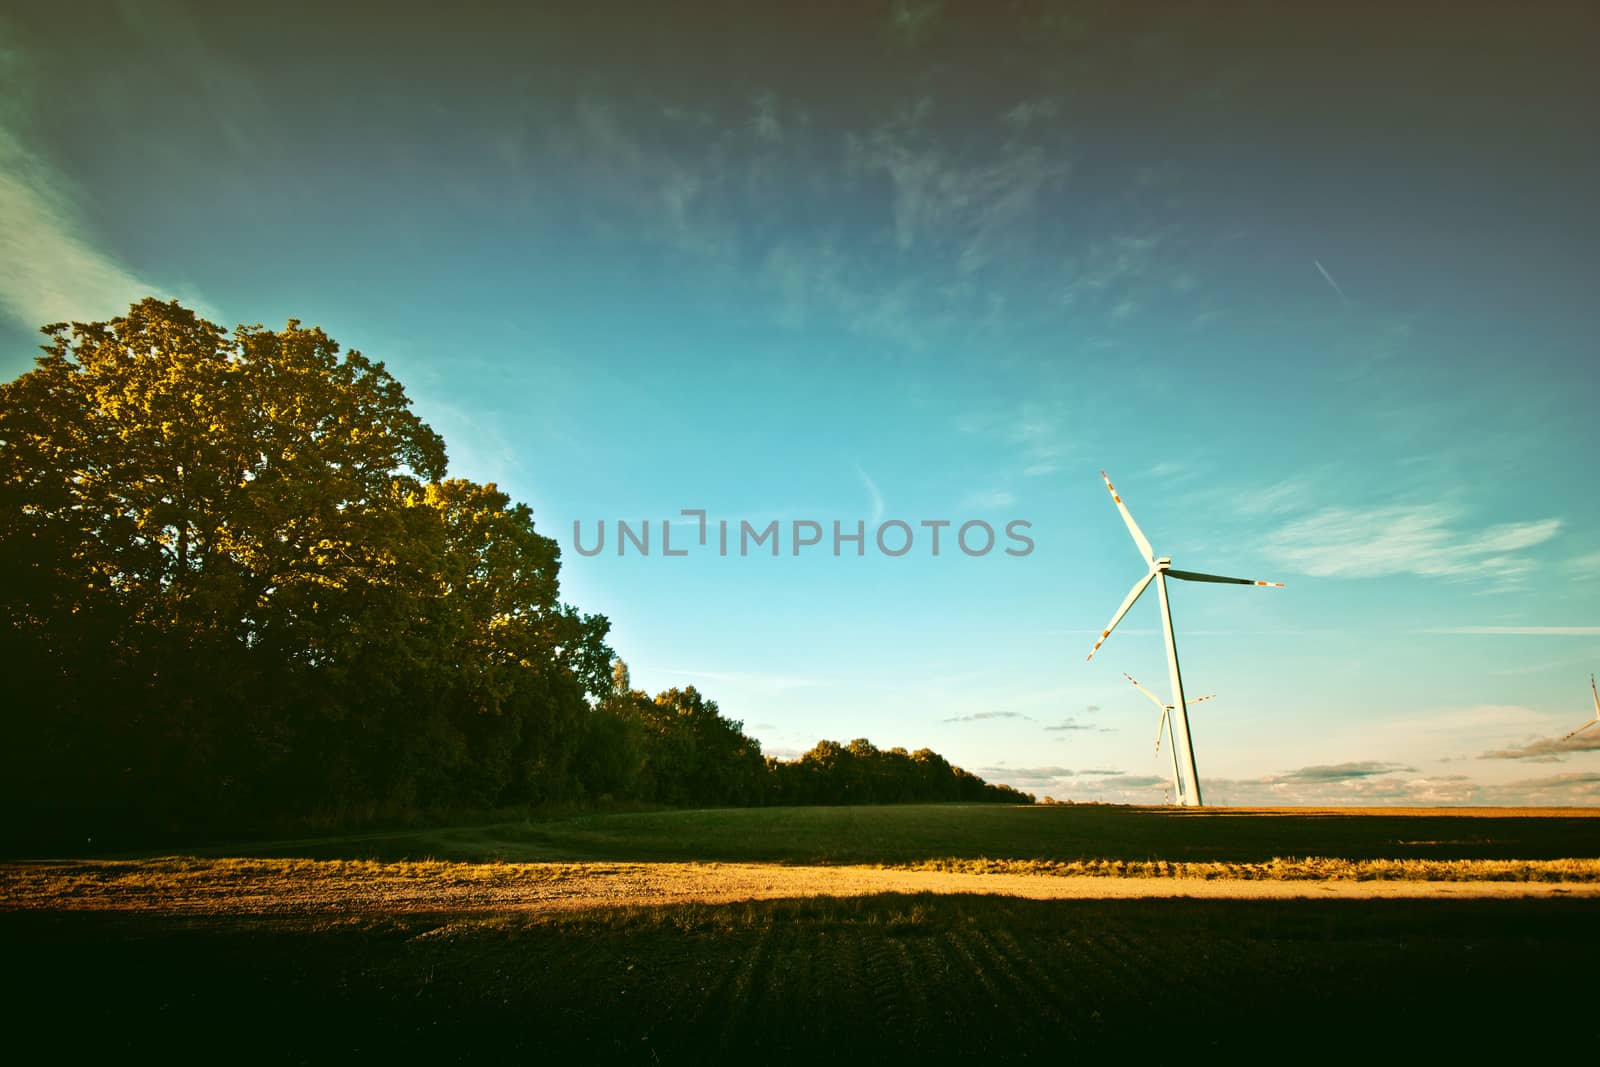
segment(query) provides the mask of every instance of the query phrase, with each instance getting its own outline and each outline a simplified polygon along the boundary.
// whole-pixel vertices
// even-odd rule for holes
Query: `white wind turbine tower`
[[[1172,569],[1170,557],[1157,558],[1149,543],[1103,470],[1102,477],[1133,539],[1150,569],[1144,578],[1136,583],[1088,655],[1089,661],[1149,585],[1155,580],[1159,597],[1173,699],[1171,721],[1174,727],[1174,755],[1181,762],[1184,780],[1189,784],[1181,802],[1186,806],[1202,806],[1202,798],[1187,715],[1166,582],[1168,577],[1189,581],[1282,587],[1282,583],[1228,577]]]
[[[1125,671],[1124,675],[1133,686],[1146,696],[1161,709],[1154,751],[1159,755],[1163,734],[1167,737],[1172,767],[1174,803],[1181,803],[1184,792],[1180,776],[1175,744],[1172,740],[1171,717],[1172,705],[1164,702]],[[1214,698],[1217,694],[1209,694],[1189,701],[1190,706]]]
[[[1565,742],[1600,722],[1600,690],[1596,689],[1595,676],[1591,674],[1591,689],[1594,701],[1595,713],[1595,718],[1590,720],[1580,727],[1562,738],[1560,742]]]

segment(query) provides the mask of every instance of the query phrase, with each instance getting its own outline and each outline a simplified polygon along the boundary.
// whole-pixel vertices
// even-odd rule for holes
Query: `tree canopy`
[[[108,322],[48,325],[37,367],[0,387],[0,662],[14,694],[2,790],[69,820],[76,814],[153,825],[237,825],[282,816],[364,817],[390,812],[497,806],[608,795],[670,804],[934,798],[869,775],[860,783],[817,769],[839,760],[810,753],[789,778],[693,687],[652,697],[633,691],[606,641],[608,622],[560,601],[558,543],[536,531],[531,510],[492,486],[447,477],[446,449],[383,364],[341,348],[319,328],[240,326],[231,333],[175,303],[148,299]]]

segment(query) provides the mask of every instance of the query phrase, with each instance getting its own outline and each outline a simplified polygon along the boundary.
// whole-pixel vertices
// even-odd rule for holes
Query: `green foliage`
[[[147,299],[111,322],[52,324],[35,369],[0,387],[0,665],[11,690],[0,798],[42,813],[34,826],[80,832],[245,826],[305,818],[352,820],[602,798],[681,806],[1031,799],[984,783],[929,753],[825,743],[793,765],[763,759],[758,745],[692,686],[650,696],[631,689],[626,668],[605,643],[608,622],[560,602],[558,543],[535,530],[531,510],[492,486],[448,478],[444,441],[414,414],[402,386],[380,363],[341,349],[320,328],[241,326],[231,333],[175,303]]]
[[[909,754],[904,748],[879,749],[862,737],[845,746],[825,739],[792,763],[771,762],[770,769],[775,778],[774,791],[781,803],[816,804],[889,804],[915,802],[964,802],[1032,803],[1033,798],[1008,786],[991,784],[947,762],[940,755],[925,748]]]
[[[412,411],[399,381],[357,352],[343,353],[320,329],[241,327],[232,335],[176,304],[147,300],[111,322],[51,325],[37,368],[0,388],[0,666],[13,681],[12,755],[6,787],[45,807],[143,823],[250,820],[255,814],[326,810],[360,813],[565,796],[587,702],[609,689],[606,622],[559,603],[557,544],[534,530],[530,511],[490,486],[445,479],[445,444]]]
[[[202,854],[400,861],[428,857],[467,862],[686,862],[901,865],[976,872],[1037,873],[1107,873],[1169,877],[1184,871],[1231,877],[1292,877],[1305,870],[1319,877],[1412,876],[1600,881],[1600,811],[1547,809],[1202,809],[1100,805],[905,804],[873,806],[799,806],[589,813],[422,829],[410,833],[350,834],[276,842],[230,843]]]

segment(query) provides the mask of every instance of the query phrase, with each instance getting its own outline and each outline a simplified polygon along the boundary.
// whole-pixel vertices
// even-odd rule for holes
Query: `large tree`
[[[245,325],[231,333],[176,304],[151,299],[110,322],[53,324],[35,369],[0,387],[0,661],[17,693],[6,782],[30,796],[102,809],[127,804],[194,812],[482,803],[559,794],[570,776],[575,719],[610,688],[606,623],[559,603],[557,544],[534,531],[531,513],[492,487],[446,479],[446,449],[383,366],[292,320],[280,331]]]

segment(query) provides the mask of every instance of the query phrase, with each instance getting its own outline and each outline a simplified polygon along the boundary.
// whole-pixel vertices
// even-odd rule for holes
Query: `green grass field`
[[[1593,1010],[1595,961],[1600,958],[1600,911],[1593,899],[1037,901],[998,896],[883,893],[876,896],[498,913],[164,914],[83,908],[0,908],[13,1044],[113,1055],[129,1051],[279,1062],[391,1059],[461,1062],[1040,1062],[1093,1054],[1165,1064],[1216,1055],[1332,1060],[1508,1054],[1525,1059],[1600,1038],[1600,1013]],[[210,855],[486,862],[685,861],[947,865],[986,859],[1024,866],[1104,860],[1250,864],[1290,855],[1342,860],[1600,860],[1600,812],[1184,812],[1106,807],[1013,808],[936,806],[683,812],[578,817],[205,849]],[[215,866],[210,877],[247,879],[250,872],[294,869],[289,861]]]
[[[724,809],[548,818],[465,827],[226,845],[197,851],[206,854],[397,860],[422,859],[523,862],[642,861],[772,862],[790,864],[907,864],[980,859],[1051,863],[1103,861],[1249,864],[1296,856],[1348,860],[1546,860],[1600,857],[1600,811],[1519,809],[1373,809],[1198,809],[1088,805],[1024,806],[930,805]]]

